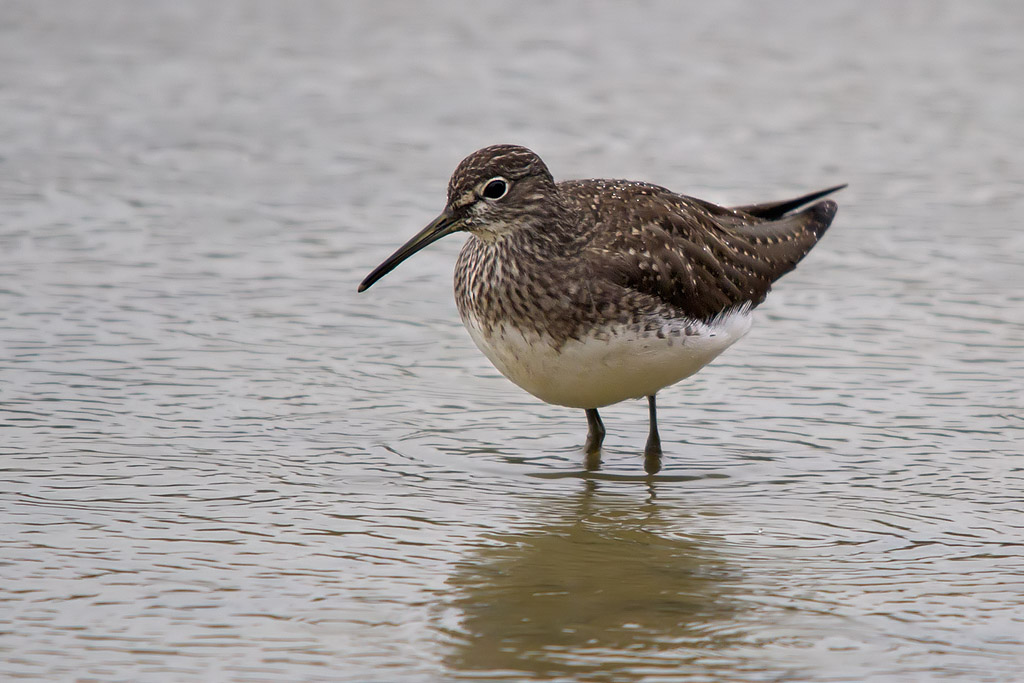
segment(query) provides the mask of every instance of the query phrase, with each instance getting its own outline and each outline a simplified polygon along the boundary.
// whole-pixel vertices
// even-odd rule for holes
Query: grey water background
[[[1024,87],[1024,9],[1016,2],[531,3],[5,2],[0,14],[0,677],[57,680],[164,680],[1009,681],[1024,678]],[[459,238],[435,244],[360,296],[354,289],[364,274],[441,210],[448,175],[465,154],[496,141],[530,145],[558,176],[644,179],[725,204],[776,199],[847,181],[833,230],[758,311],[752,333],[707,370],[659,395],[665,469],[652,478],[641,470],[647,407],[631,401],[603,411],[609,431],[599,472],[583,469],[583,412],[543,405],[498,376],[459,325],[449,281]]]

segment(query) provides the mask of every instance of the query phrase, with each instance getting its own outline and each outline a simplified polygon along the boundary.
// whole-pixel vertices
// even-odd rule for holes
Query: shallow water
[[[1024,183],[1023,12],[1006,4],[721,3],[623,6],[432,3],[430,9],[395,3],[178,3],[162,5],[6,2],[0,29],[0,447],[0,674],[56,680],[926,680],[1018,680],[1024,667],[1024,359]],[[848,181],[833,230],[758,310],[753,332],[708,369],[659,395],[665,469],[651,478],[641,470],[647,406],[634,401],[602,411],[609,434],[598,472],[583,467],[583,412],[543,405],[498,376],[461,329],[449,289],[457,238],[436,244],[357,297],[358,280],[441,209],[448,175],[465,153],[499,140],[532,145],[559,177],[613,176],[647,180],[723,203],[751,203]]]

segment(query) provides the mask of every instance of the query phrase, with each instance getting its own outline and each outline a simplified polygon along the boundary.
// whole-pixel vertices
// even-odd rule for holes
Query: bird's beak
[[[409,257],[439,239],[458,230],[457,220],[447,208],[443,213],[403,245],[371,272],[360,284],[357,291],[361,292],[367,289]]]

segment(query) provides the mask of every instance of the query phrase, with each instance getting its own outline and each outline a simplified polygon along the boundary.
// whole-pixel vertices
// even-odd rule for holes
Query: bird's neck
[[[548,222],[527,224],[497,235],[470,236],[462,249],[455,271],[455,288],[456,300],[461,314],[492,322],[506,319],[520,325],[533,324],[528,320],[518,320],[528,304],[541,304],[558,289],[543,280],[564,269],[558,262],[564,262],[567,269],[577,256],[589,237],[580,231],[578,218],[567,210],[550,218]]]

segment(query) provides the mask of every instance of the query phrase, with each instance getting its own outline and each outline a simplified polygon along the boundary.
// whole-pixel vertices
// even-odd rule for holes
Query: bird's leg
[[[587,454],[592,456],[599,453],[606,431],[596,408],[585,410],[588,422],[588,434],[584,449]]]
[[[645,470],[650,474],[654,474],[661,470],[661,460],[662,452],[659,433],[657,427],[656,404],[655,395],[648,396],[649,408],[649,434],[645,449]]]
[[[645,455],[649,457],[654,456],[660,456],[662,452],[657,425],[656,404],[655,395],[648,396],[649,408],[649,434],[645,449]]]

